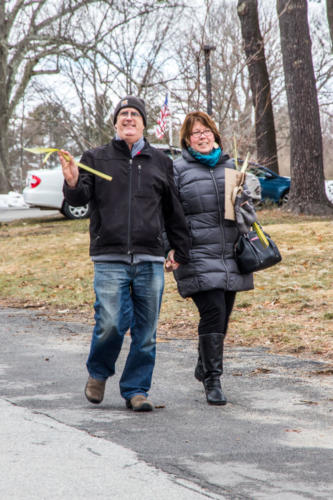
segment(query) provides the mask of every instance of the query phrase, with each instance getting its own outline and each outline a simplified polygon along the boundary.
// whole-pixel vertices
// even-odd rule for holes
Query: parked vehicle
[[[26,204],[32,207],[37,207],[43,209],[57,209],[68,218],[73,219],[77,219],[84,218],[89,216],[89,208],[88,204],[81,207],[74,207],[68,204],[64,199],[62,190],[63,184],[63,176],[61,166],[58,167],[32,170],[28,171],[26,181],[26,186],[23,192],[23,197]]]
[[[181,155],[181,149],[177,147],[171,146],[171,147],[167,144],[155,144],[150,142],[150,145],[155,148],[158,149],[166,154],[173,160],[174,160],[179,156]]]
[[[326,180],[325,183],[325,188],[326,194],[330,202],[333,203],[333,180]]]
[[[286,176],[280,176],[267,168],[255,163],[251,162],[247,170],[253,174],[259,179],[261,187],[261,201],[269,200],[281,205],[287,202],[288,199],[291,181],[290,177]],[[325,190],[328,198],[333,204],[333,180],[325,180]]]
[[[247,171],[255,175],[259,180],[261,187],[261,201],[269,200],[275,203],[282,204],[287,202],[289,194],[290,186],[290,177],[282,176],[279,175],[265,167],[254,163],[250,163]]]

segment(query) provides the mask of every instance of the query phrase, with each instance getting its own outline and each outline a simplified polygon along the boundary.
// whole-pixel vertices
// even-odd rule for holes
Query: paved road
[[[209,407],[205,401],[201,385],[192,377],[196,353],[196,341],[175,341],[158,344],[157,364],[151,396],[157,407],[153,413],[137,414],[126,409],[118,391],[119,373],[124,362],[124,353],[119,361],[119,372],[108,381],[105,401],[97,407],[84,400],[83,389],[86,379],[85,363],[90,339],[90,326],[50,319],[43,311],[0,309],[0,407],[1,415],[0,438],[0,498],[20,500],[60,499],[167,500],[225,499],[230,500],[271,499],[276,500],[333,499],[333,368],[328,364],[286,356],[269,355],[264,349],[227,348],[224,386],[230,402],[226,407]]]
[[[9,222],[15,220],[31,218],[41,218],[54,215],[58,215],[61,216],[59,211],[55,210],[41,210],[37,208],[6,208],[0,207],[0,222]]]

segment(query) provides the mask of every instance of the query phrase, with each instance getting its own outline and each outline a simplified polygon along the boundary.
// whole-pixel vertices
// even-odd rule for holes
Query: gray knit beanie
[[[122,99],[119,102],[116,107],[114,112],[113,123],[116,124],[118,114],[121,109],[130,107],[138,110],[142,117],[143,118],[144,126],[146,126],[146,116],[145,103],[143,99],[133,96],[127,96]]]

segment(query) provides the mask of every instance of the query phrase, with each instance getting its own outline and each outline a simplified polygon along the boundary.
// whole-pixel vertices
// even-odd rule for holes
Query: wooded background
[[[24,152],[23,147],[40,146],[64,147],[79,156],[83,150],[108,142],[113,134],[112,116],[115,103],[126,94],[135,94],[146,99],[148,115],[147,135],[151,142],[157,142],[154,129],[160,108],[168,91],[172,116],[174,146],[178,144],[178,130],[186,113],[197,109],[207,110],[207,93],[204,46],[216,47],[210,53],[212,97],[212,114],[221,132],[225,151],[233,155],[233,137],[237,140],[239,153],[242,157],[249,151],[252,159],[292,179],[288,209],[298,213],[327,214],[333,213],[325,194],[324,178],[333,179],[333,0],[206,0],[202,1],[62,0],[3,0],[0,5],[0,192],[5,193],[12,189],[22,191],[27,169],[40,166],[40,159]]]

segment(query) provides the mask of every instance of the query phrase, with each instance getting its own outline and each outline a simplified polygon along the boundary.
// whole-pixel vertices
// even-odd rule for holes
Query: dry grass
[[[255,290],[238,294],[228,333],[227,342],[237,345],[250,346],[261,345],[273,351],[333,359],[333,222],[324,218],[294,217],[275,209],[261,211],[260,219],[266,230],[278,244],[283,258],[282,263],[270,269],[257,273],[255,277]],[[68,221],[59,217],[45,220],[33,220],[17,223],[3,224],[0,228],[1,255],[0,260],[0,303],[11,307],[36,307],[55,318],[93,322],[92,304],[94,299],[92,287],[93,269],[88,253],[88,221]],[[196,338],[198,315],[195,307],[190,299],[184,300],[178,295],[172,275],[167,274],[165,291],[158,333],[160,341],[176,338]]]

